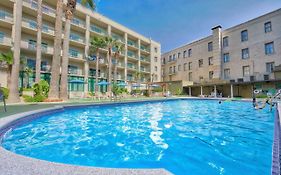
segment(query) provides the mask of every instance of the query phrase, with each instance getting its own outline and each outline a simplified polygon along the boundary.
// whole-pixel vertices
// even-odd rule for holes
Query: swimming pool
[[[56,162],[78,165],[121,168],[164,168],[175,174],[246,174],[270,174],[271,168],[272,146],[274,111],[264,110],[254,110],[251,103],[245,102],[224,102],[220,104],[215,100],[174,100],[168,101],[108,105],[100,106],[88,106],[81,108],[70,108],[43,116],[30,122],[22,124],[5,134],[1,145],[6,149],[19,154],[35,158]]]

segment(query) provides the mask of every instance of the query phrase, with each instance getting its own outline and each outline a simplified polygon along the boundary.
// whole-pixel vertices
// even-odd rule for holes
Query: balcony
[[[70,49],[69,52],[69,57],[72,58],[77,59],[81,59],[82,61],[83,57],[83,53],[82,55],[81,53]]]
[[[141,56],[140,59],[143,63],[144,62],[150,63],[150,58],[149,57]]]
[[[117,34],[113,33],[111,35],[113,39],[114,39],[122,43],[125,43],[125,41],[123,37]]]
[[[145,67],[140,67],[140,69],[141,71],[146,73],[150,73],[150,69],[149,69]]]
[[[127,54],[129,58],[137,59],[137,56],[134,52],[128,51]]]
[[[56,10],[46,5],[42,5],[42,11],[43,13],[53,17],[57,16],[56,15]],[[23,0],[23,5],[33,9],[36,10],[38,9],[38,5],[36,1],[32,0]]]
[[[128,40],[127,42],[128,46],[130,46],[134,48],[138,49],[138,47],[137,43],[131,40]]]
[[[7,37],[3,35],[1,35],[0,38],[0,45],[11,46],[12,41],[11,38]]]
[[[129,69],[136,70],[137,69],[135,64],[129,63],[127,63],[127,68]]]
[[[106,30],[102,28],[95,25],[91,25],[90,28],[91,31],[103,36],[107,35],[107,34]]]
[[[42,27],[42,32],[45,33],[50,34],[54,36],[54,32],[55,34],[54,29],[54,28],[49,26],[45,24],[43,24]]]
[[[86,24],[85,26],[85,22],[77,18],[73,18],[71,22],[71,24],[84,28],[85,28]]]
[[[135,78],[130,76],[127,76],[127,81],[135,81]]]
[[[118,62],[117,65],[119,67],[124,68],[125,66],[126,65],[122,62]]]
[[[147,53],[150,53],[150,49],[146,46],[141,45],[140,49],[142,50],[140,51],[143,51]]]
[[[85,41],[84,37],[83,37],[78,34],[74,33],[70,33],[70,35],[69,39],[76,42],[83,43],[84,45]]]
[[[21,41],[21,48],[26,49],[32,51],[36,51],[37,45],[36,47],[36,43],[32,43],[27,41]],[[54,48],[45,44],[43,44],[42,43],[41,48],[42,53],[47,54],[48,54],[52,55],[53,53]]]
[[[6,11],[0,9],[0,21],[9,22],[9,23],[13,23],[13,18],[12,14]]]
[[[37,22],[33,20],[25,18],[22,18],[22,24],[23,26],[33,30],[37,30]]]

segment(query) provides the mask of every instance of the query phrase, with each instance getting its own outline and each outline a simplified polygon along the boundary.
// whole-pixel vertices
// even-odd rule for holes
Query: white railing
[[[4,10],[0,9],[0,20],[8,21],[9,22],[13,22],[13,18],[12,14]]]
[[[0,38],[0,43],[3,44],[11,46],[12,41],[11,38],[5,36],[2,38]]]

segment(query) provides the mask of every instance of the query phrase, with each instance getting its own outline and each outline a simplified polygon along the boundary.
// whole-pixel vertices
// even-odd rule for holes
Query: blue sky
[[[162,47],[162,52],[168,51],[194,40],[207,36],[211,34],[211,28],[219,24],[225,29],[277,9],[281,7],[281,0],[97,0],[97,11],[102,14],[127,27],[136,31],[161,43]]]

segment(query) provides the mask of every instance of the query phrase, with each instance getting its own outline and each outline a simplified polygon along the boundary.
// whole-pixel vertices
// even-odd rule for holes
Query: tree
[[[19,96],[18,83],[19,78],[20,58],[20,47],[22,22],[22,12],[23,2],[21,1],[15,1],[14,12],[14,22],[13,31],[12,33],[14,34],[12,51],[13,51],[13,63],[11,68],[10,79],[8,87],[9,87],[9,91],[8,102],[19,102],[20,100]]]
[[[144,79],[144,74],[142,72],[138,71],[136,71],[133,75],[134,79],[136,80],[139,85],[141,80],[143,77]]]
[[[106,35],[105,40],[108,52],[107,55],[108,53],[107,57],[108,67],[108,84],[109,82],[108,89],[109,94],[111,91],[112,83],[111,85],[112,79],[112,49],[115,44],[117,41],[112,38],[113,37],[107,36]]]
[[[23,70],[26,76],[26,88],[29,88],[30,86],[29,81],[30,75],[34,74],[33,73],[33,69],[29,67],[25,67],[24,70]]]
[[[8,89],[9,87],[11,78],[11,74],[13,62],[14,58],[13,60],[13,52],[11,51],[6,52],[8,53],[1,53],[0,56],[0,65],[6,67],[7,67],[8,72],[7,81]]]
[[[61,40],[62,32],[62,25],[63,5],[63,0],[57,0],[56,11],[55,33],[54,46],[54,50],[52,62],[51,72],[50,89],[49,98],[58,99],[59,97],[59,86],[60,74],[61,54],[61,44],[62,38]]]
[[[36,63],[35,78],[35,82],[37,83],[39,82],[41,78],[41,73],[40,75],[41,69],[41,45],[42,41],[41,43],[42,37],[41,39],[42,31],[42,0],[38,0],[37,18],[37,38],[36,55]]]
[[[96,37],[91,38],[90,45],[90,52],[95,53],[96,55],[96,64],[95,81],[95,94],[97,94],[99,88],[98,85],[98,77],[99,63],[100,51],[101,49],[106,47],[106,43],[104,38],[102,37],[98,37],[94,36]]]
[[[116,42],[114,46],[115,50],[114,57],[115,57],[114,72],[114,84],[118,83],[117,82],[117,67],[119,58],[121,54],[124,50],[124,45],[120,43]]]
[[[69,60],[68,56],[69,48],[69,40],[71,24],[71,20],[73,19],[73,13],[75,12],[77,0],[68,0],[67,3],[65,12],[65,16],[66,20],[65,19],[64,35],[63,46],[62,65],[61,77],[60,90],[60,98],[64,99],[64,100],[68,99],[67,89],[68,81],[68,68]],[[81,1],[82,5],[89,5],[93,10],[95,7],[95,3],[92,1],[94,0],[83,0]]]

